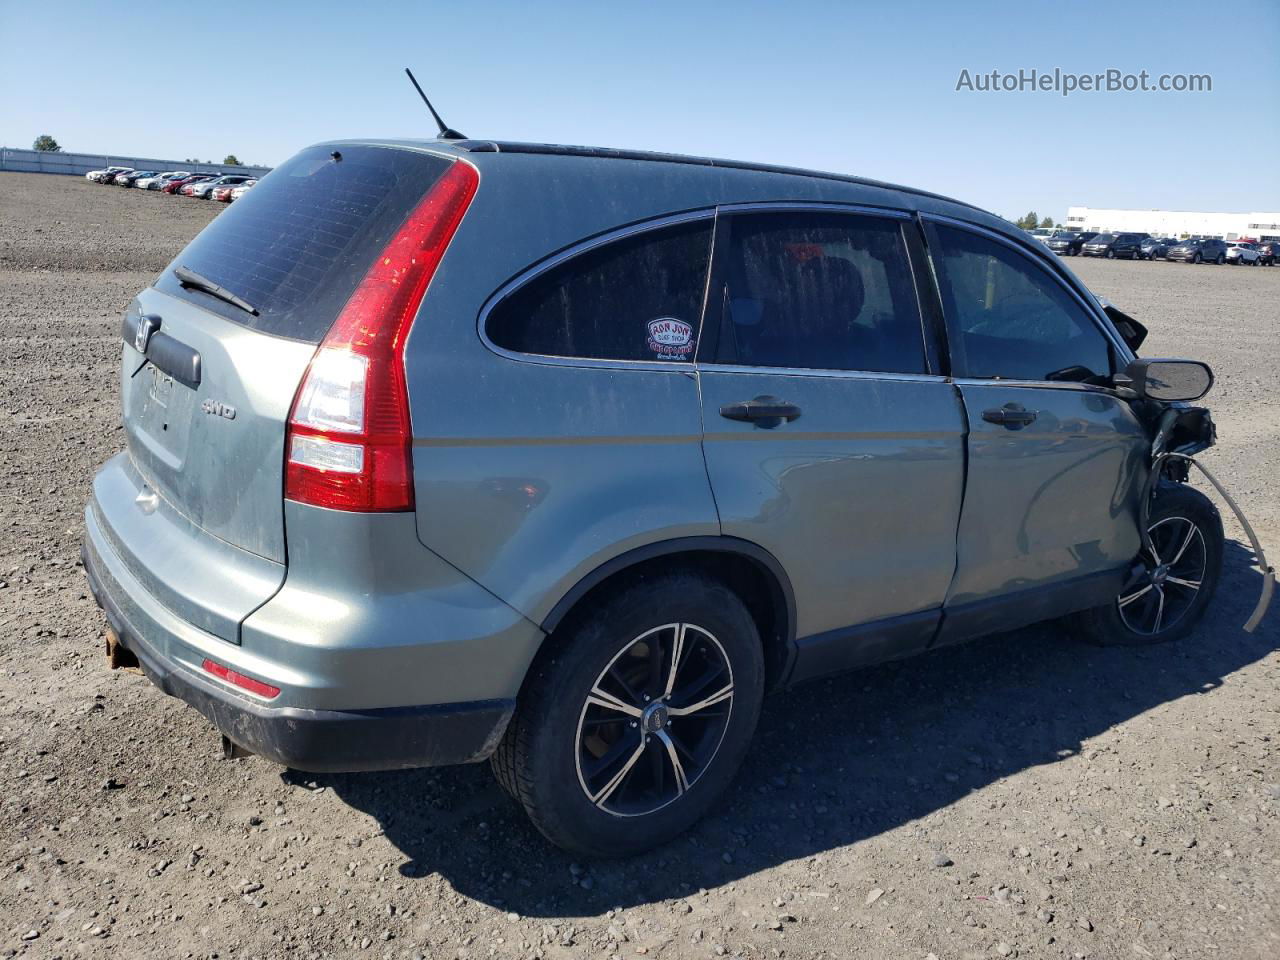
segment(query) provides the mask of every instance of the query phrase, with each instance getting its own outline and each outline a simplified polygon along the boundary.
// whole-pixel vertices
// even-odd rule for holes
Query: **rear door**
[[[756,542],[776,556],[791,578],[797,609],[801,676],[907,653],[927,644],[954,570],[955,535],[963,483],[965,425],[956,391],[927,361],[920,308],[908,254],[909,219],[886,212],[834,212],[829,208],[722,212],[717,227],[717,259],[698,360],[704,423],[704,451],[724,534]]]
[[[1139,551],[1138,507],[1149,447],[1146,434],[1128,405],[1103,384],[1111,377],[1119,350],[1084,302],[1036,254],[992,233],[952,223],[932,224],[930,246],[942,296],[953,369],[965,403],[969,432],[968,479],[958,538],[958,565],[948,600],[948,620],[966,633],[1011,627],[1022,613],[1027,623],[1039,618],[1034,607],[1018,600],[1015,608],[1001,606],[1022,591],[1061,585],[1083,606],[1090,605],[1089,590],[1096,588],[1102,602],[1113,595],[1113,575],[1126,568]],[[966,608],[977,618],[972,624],[959,616]]]

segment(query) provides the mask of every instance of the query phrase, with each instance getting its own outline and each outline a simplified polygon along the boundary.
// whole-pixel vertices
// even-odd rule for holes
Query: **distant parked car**
[[[1082,252],[1083,256],[1104,257],[1110,259],[1123,257],[1137,260],[1141,255],[1141,241],[1149,236],[1144,233],[1103,233],[1094,237],[1083,245]]]
[[[133,168],[125,166],[110,166],[103,169],[90,171],[84,175],[87,179],[93,182],[101,183],[105,182],[108,178],[112,178],[121,173],[130,172]]]
[[[1194,238],[1182,241],[1168,250],[1166,254],[1166,260],[1193,263],[1210,262],[1218,264],[1226,263],[1227,246],[1222,240],[1215,238]]]
[[[1258,244],[1259,261],[1260,265],[1269,266],[1275,265],[1280,254],[1280,241],[1265,241]]]
[[[161,187],[162,191],[168,193],[175,194],[181,191],[183,187],[207,180],[215,179],[217,175],[213,174],[192,174],[179,180],[172,181]]]
[[[194,184],[189,195],[201,199],[210,199],[212,191],[217,187],[226,186],[237,186],[253,178],[243,175],[225,175],[210,181]],[[186,193],[185,187],[182,192]]]
[[[252,179],[239,186],[233,187],[230,193],[229,201],[234,201],[239,199],[259,181]]]
[[[1039,228],[1033,228],[1026,230],[1029,235],[1042,242],[1046,242],[1056,231],[1052,228],[1047,228],[1041,227]]]
[[[1085,243],[1095,235],[1093,234],[1083,234],[1072,231],[1058,231],[1045,242],[1048,248],[1055,253],[1061,256],[1074,256],[1079,255]]]
[[[200,176],[183,185],[178,192],[185,196],[196,196],[195,189],[208,185],[221,178],[222,174],[209,174]]]
[[[191,173],[187,171],[175,171],[160,174],[154,177],[141,179],[134,184],[135,188],[149,190],[159,190],[167,183],[177,180],[185,179]]]
[[[220,202],[230,202],[232,191],[237,188],[232,185],[225,185],[212,188],[209,195],[209,199]]]
[[[1176,238],[1147,237],[1140,243],[1140,257],[1144,259],[1153,260],[1164,257],[1170,247],[1179,243]]]
[[[1228,245],[1226,252],[1227,262],[1233,265],[1240,265],[1257,266],[1260,260],[1260,256],[1255,243],[1244,241],[1237,241]]]
[[[115,184],[119,186],[128,187],[133,187],[138,180],[159,176],[159,173],[155,171],[133,171],[131,172],[118,175],[115,179]]]

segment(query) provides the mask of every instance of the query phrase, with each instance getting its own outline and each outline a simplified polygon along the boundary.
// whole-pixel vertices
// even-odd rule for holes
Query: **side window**
[[[926,373],[920,313],[900,223],[893,219],[829,213],[744,214],[732,218],[731,239],[725,271],[727,285],[716,360],[721,364],[912,373]]]
[[[956,376],[983,378],[1085,382],[1112,375],[1111,347],[1103,334],[1080,305],[1049,272],[1008,246],[964,230],[940,225],[936,227],[940,250],[935,252]]]
[[[494,344],[513,351],[553,356],[640,361],[693,361],[710,257],[711,220],[703,220],[640,233],[591,249],[539,275],[497,304],[488,315],[486,331]]]

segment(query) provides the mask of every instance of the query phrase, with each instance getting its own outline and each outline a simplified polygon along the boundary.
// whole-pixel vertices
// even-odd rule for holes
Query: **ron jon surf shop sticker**
[[[662,317],[650,321],[647,326],[648,334],[647,343],[650,350],[661,358],[683,358],[689,356],[694,350],[692,325],[671,317]]]

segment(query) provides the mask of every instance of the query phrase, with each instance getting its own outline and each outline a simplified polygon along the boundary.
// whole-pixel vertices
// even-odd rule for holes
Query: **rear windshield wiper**
[[[173,271],[174,275],[184,287],[192,287],[207,293],[252,315],[257,316],[260,312],[249,303],[242,298],[198,273],[184,266],[178,266]]]

